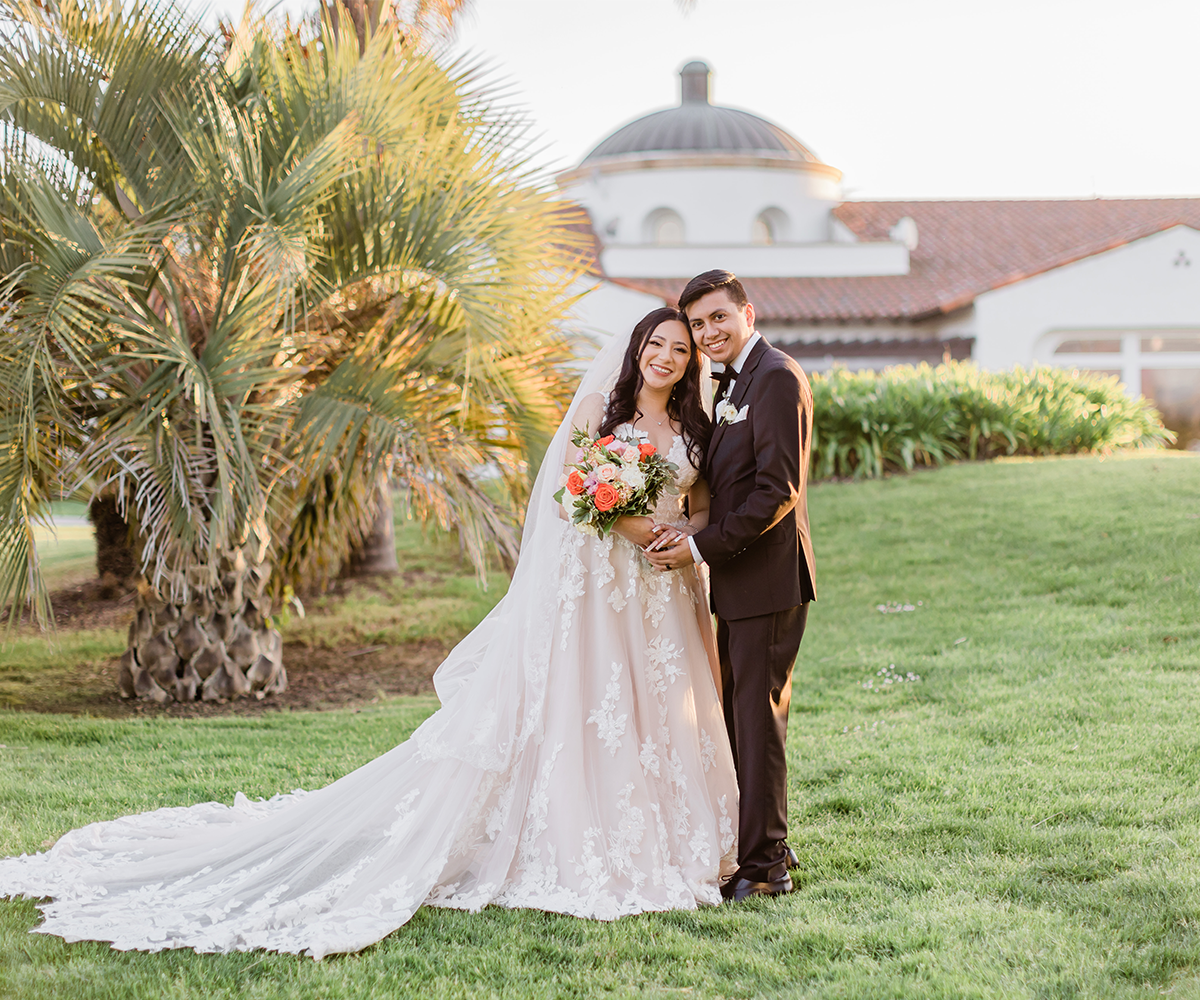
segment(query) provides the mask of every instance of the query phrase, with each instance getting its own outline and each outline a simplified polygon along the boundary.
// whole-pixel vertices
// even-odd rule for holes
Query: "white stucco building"
[[[651,308],[674,300],[691,275],[719,266],[739,274],[756,309],[760,331],[810,370],[970,358],[988,369],[1038,362],[1119,374],[1130,391],[1151,397],[1185,439],[1200,438],[1200,199],[1068,199],[1033,201],[844,201],[840,173],[780,127],[747,112],[711,103],[709,66],[693,61],[681,70],[681,104],[632,121],[602,140],[577,167],[557,176],[561,190],[586,210],[596,239],[589,293],[577,309],[580,324],[604,335],[626,330]]]

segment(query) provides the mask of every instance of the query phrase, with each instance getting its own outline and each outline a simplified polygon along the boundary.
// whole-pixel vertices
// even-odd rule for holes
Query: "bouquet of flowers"
[[[603,538],[619,517],[651,514],[662,495],[676,492],[675,482],[676,466],[659,455],[652,444],[623,441],[610,434],[595,440],[584,430],[576,429],[571,437],[578,450],[575,461],[563,478],[555,499],[567,509],[573,524],[586,531],[593,531]]]

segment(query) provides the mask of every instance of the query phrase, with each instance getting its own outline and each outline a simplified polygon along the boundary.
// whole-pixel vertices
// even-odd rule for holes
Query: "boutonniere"
[[[719,424],[732,424],[744,421],[748,414],[749,404],[745,404],[738,410],[729,400],[721,400],[715,408],[715,416]]]

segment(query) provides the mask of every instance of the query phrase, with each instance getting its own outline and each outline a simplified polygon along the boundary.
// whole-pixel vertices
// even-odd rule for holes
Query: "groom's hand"
[[[690,546],[686,536],[681,536],[672,544],[661,549],[646,551],[646,557],[656,569],[664,571],[680,569],[694,562]]]

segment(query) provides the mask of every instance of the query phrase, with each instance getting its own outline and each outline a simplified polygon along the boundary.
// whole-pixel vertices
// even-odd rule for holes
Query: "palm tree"
[[[289,586],[331,576],[372,523],[371,487],[389,471],[419,514],[455,526],[481,573],[490,546],[515,553],[514,508],[527,488],[529,465],[564,399],[566,345],[554,329],[581,254],[565,216],[511,151],[521,123],[491,113],[461,66],[446,67],[393,32],[368,33],[362,46],[336,10],[307,35],[246,20],[223,46],[172,6],[88,6],[77,0],[42,6],[5,0],[0,51],[0,508],[0,606],[51,619],[31,531],[56,496],[111,494],[131,528],[143,580],[121,675],[122,694],[164,700],[283,690],[282,643],[270,617]],[[501,478],[501,501],[479,481],[483,467]]]
[[[399,30],[414,44],[447,40],[453,33],[457,16],[469,6],[469,0],[413,0],[387,7],[379,0],[347,0],[340,8],[336,2],[327,5],[330,15],[335,18],[343,9],[359,41],[360,50],[365,50],[366,38],[379,30]],[[88,506],[88,515],[93,524],[97,546],[96,575],[102,581],[117,581],[118,588],[132,578],[134,557],[129,525],[125,522],[116,499],[110,492],[94,496]],[[343,576],[357,577],[395,574],[399,569],[394,547],[393,508],[390,480],[383,474],[371,499],[376,512],[370,528],[359,543],[352,548],[342,572]],[[230,42],[236,35],[236,27],[222,22],[220,30]],[[331,22],[336,30],[341,23],[339,18]]]

